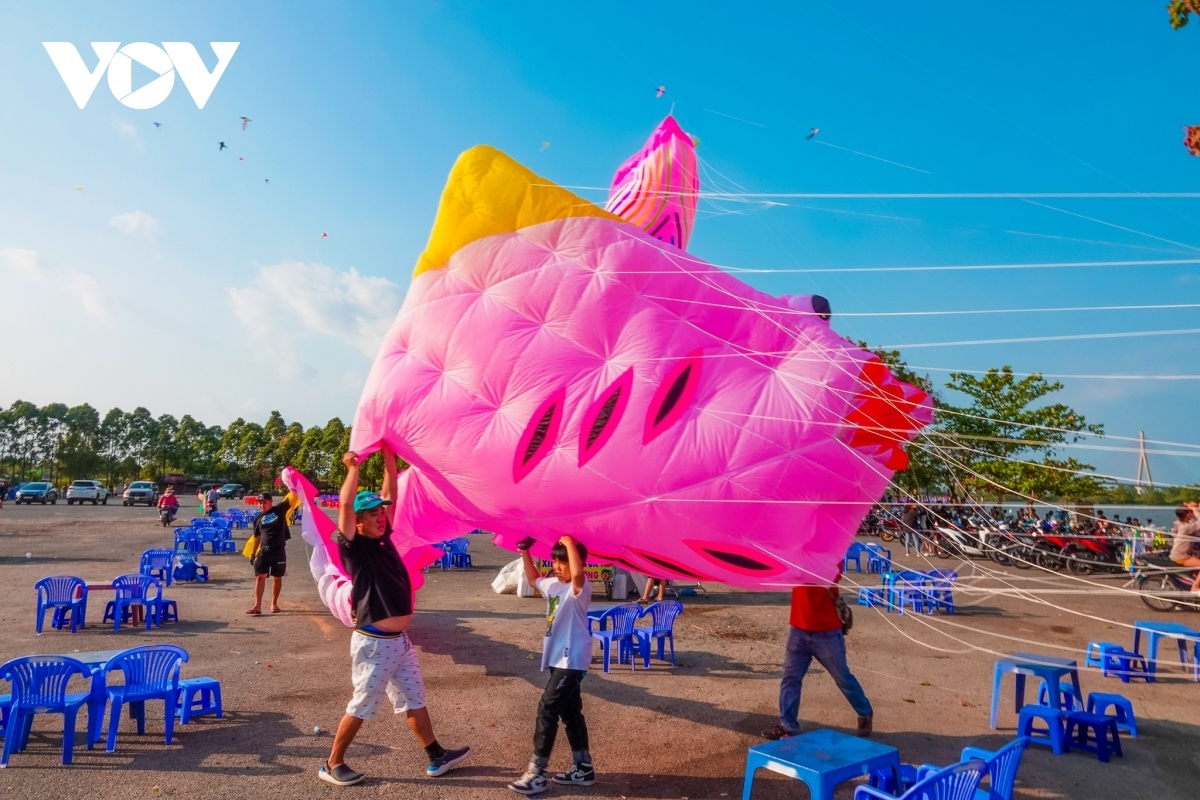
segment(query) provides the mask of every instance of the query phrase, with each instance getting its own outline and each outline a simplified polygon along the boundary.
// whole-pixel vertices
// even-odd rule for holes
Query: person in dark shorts
[[[329,758],[318,771],[319,779],[342,787],[359,783],[366,777],[345,764],[344,755],[364,721],[374,717],[386,696],[391,702],[396,714],[405,713],[409,726],[429,757],[426,775],[433,778],[444,774],[465,760],[471,748],[445,749],[437,741],[425,702],[425,689],[416,650],[407,633],[414,611],[414,595],[409,574],[392,540],[390,516],[385,510],[397,497],[397,475],[395,457],[386,443],[380,448],[385,470],[381,496],[369,491],[358,491],[359,457],[351,451],[342,456],[348,472],[340,492],[339,529],[334,535],[344,568],[352,583],[350,600],[355,627],[350,639],[351,673],[354,692],[336,732]]]
[[[255,573],[254,603],[246,613],[252,615],[261,614],[261,605],[268,575],[272,580],[271,613],[277,613],[281,610],[278,603],[287,564],[286,543],[291,537],[288,521],[291,505],[286,498],[278,504],[272,504],[271,492],[263,492],[259,497],[259,506],[262,512],[254,521],[254,535],[259,537],[259,547],[252,561]]]

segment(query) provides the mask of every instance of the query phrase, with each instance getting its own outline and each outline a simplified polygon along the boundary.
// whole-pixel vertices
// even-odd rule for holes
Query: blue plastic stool
[[[1029,737],[1032,743],[1050,746],[1056,756],[1070,751],[1066,739],[1062,712],[1046,706],[1026,705],[1020,710],[1017,735]],[[1035,720],[1043,720],[1047,725],[1046,729],[1035,728]]]
[[[1066,737],[1069,749],[1076,749],[1096,753],[1101,763],[1108,763],[1111,752],[1123,758],[1119,737],[1116,717],[1077,711],[1066,714]],[[1094,738],[1087,736],[1089,727],[1094,733]],[[1078,732],[1072,742],[1072,733],[1077,726]]]
[[[168,621],[179,621],[177,601],[168,599],[161,599],[158,604],[155,619],[155,624],[160,625]]]
[[[224,717],[219,680],[209,677],[196,678],[180,680],[177,704],[177,711],[181,724],[186,724],[194,717],[207,714],[214,714],[218,718]]]
[[[1060,682],[1058,688],[1060,699],[1060,706],[1067,711],[1071,711],[1076,710],[1073,682]],[[1038,700],[1038,705],[1050,706],[1049,685],[1046,681],[1042,681],[1039,691]]]
[[[1120,694],[1092,692],[1088,696],[1086,713],[1093,714],[1106,715],[1109,708],[1115,707],[1118,730],[1126,732],[1133,738],[1137,738],[1137,726],[1131,701]]]
[[[1125,683],[1129,683],[1132,678],[1139,678],[1148,682],[1153,681],[1153,676],[1150,672],[1145,657],[1137,653],[1123,650],[1115,656],[1119,664],[1113,672]]]
[[[1117,656],[1126,652],[1121,645],[1105,642],[1088,642],[1084,667],[1095,667],[1101,669],[1103,676],[1107,677],[1110,671],[1117,672],[1120,668],[1120,663]]]

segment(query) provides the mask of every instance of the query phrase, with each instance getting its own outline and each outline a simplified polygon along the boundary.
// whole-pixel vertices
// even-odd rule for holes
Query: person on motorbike
[[[218,511],[219,491],[218,487],[214,485],[207,490],[199,493],[198,498],[206,516],[211,516],[214,512]]]
[[[1170,553],[1170,557],[1176,564],[1188,568],[1200,568],[1200,557],[1197,557],[1197,545],[1200,545],[1200,523],[1195,514],[1196,504],[1185,504],[1185,506],[1176,510],[1176,520],[1173,526],[1174,539]],[[1195,575],[1191,589],[1192,593],[1200,593],[1200,570]]]
[[[178,512],[179,504],[178,497],[174,494],[174,490],[172,486],[168,486],[159,500],[157,506],[160,510],[167,509],[169,514],[167,522],[173,522]]]

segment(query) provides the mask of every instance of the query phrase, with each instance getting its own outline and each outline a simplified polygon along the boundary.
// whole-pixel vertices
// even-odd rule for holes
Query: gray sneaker
[[[593,765],[590,763],[575,763],[571,770],[565,773],[558,773],[554,775],[553,780],[556,784],[567,785],[592,786],[595,782],[595,774]]]
[[[509,788],[516,792],[527,796],[539,794],[547,790],[548,784],[547,780],[543,771],[530,767],[526,771],[522,776],[515,781],[509,784]]]
[[[318,775],[320,779],[329,783],[339,786],[348,786],[357,784],[361,782],[365,779],[365,775],[354,770],[344,763],[334,768],[330,768],[327,762],[319,770]]]

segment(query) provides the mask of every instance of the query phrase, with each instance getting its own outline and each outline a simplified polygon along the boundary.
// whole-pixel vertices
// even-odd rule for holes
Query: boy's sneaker
[[[556,784],[588,786],[592,786],[595,782],[595,773],[592,763],[576,763],[568,773],[558,773],[554,775],[553,780]]]
[[[450,750],[446,750],[441,758],[431,760],[427,768],[427,776],[432,777],[440,776],[451,770],[465,759],[469,753],[471,747],[464,747],[458,749]]]
[[[357,784],[361,782],[365,779],[364,775],[352,769],[344,763],[334,768],[330,768],[327,761],[319,770],[318,775],[321,780],[325,781],[338,786],[348,786]]]
[[[518,793],[529,796],[542,793],[547,789],[548,785],[544,772],[531,767],[519,778],[515,781],[509,784],[509,788]]]

